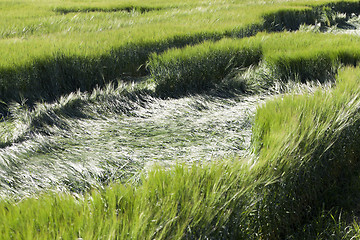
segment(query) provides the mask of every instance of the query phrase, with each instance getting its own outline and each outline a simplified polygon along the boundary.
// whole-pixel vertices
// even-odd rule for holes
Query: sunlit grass
[[[157,83],[157,89],[160,94],[176,95],[185,94],[190,91],[200,91],[222,81],[235,68],[245,68],[251,64],[256,65],[261,61],[265,63],[275,78],[285,81],[293,79],[303,82],[316,80],[321,82],[328,81],[334,78],[339,66],[344,65],[355,66],[360,59],[360,37],[349,35],[332,35],[328,33],[321,34],[309,32],[260,33],[253,37],[237,40],[224,40],[217,42],[206,42],[190,47],[179,49],[173,49],[161,54],[153,55],[150,61],[149,68],[152,75]]]
[[[244,37],[255,34],[261,30],[274,31],[285,29],[296,30],[302,23],[313,24],[317,21],[328,22],[321,18],[328,9],[319,5],[330,2],[285,1],[269,2],[256,1],[252,2],[242,1],[228,2],[194,1],[151,2],[127,1],[116,3],[111,1],[77,2],[38,1],[34,2],[26,1],[14,2],[2,1],[0,34],[3,36],[0,40],[0,87],[1,99],[5,101],[20,101],[20,95],[31,103],[41,99],[51,101],[62,95],[78,89],[90,90],[97,85],[116,80],[119,76],[130,75],[134,76],[147,74],[146,65],[152,53],[160,53],[170,48],[196,44],[206,40],[218,40],[224,37]],[[341,2],[332,8],[349,13],[356,12],[358,8],[357,2]],[[125,6],[134,6],[135,11],[112,11],[111,9],[120,9]],[[135,10],[142,7],[146,9],[151,7],[159,10],[143,12]],[[56,11],[61,8],[70,10],[66,15]],[[70,88],[70,82],[75,82]]]
[[[2,122],[2,133],[0,157],[3,161],[0,165],[4,172],[0,174],[1,195],[17,198],[41,193],[45,189],[55,191],[85,192],[94,188],[101,188],[113,181],[137,181],[140,172],[144,169],[151,169],[154,164],[170,167],[178,163],[189,164],[197,163],[202,164],[228,157],[247,154],[251,136],[252,117],[258,105],[265,97],[230,94],[227,98],[214,95],[197,95],[179,99],[164,100],[154,97],[154,93],[150,84],[126,85],[115,88],[112,84],[103,89],[94,90],[93,93],[75,93],[61,98],[53,104],[39,103],[31,110],[25,105],[15,104],[11,106],[11,118]]]
[[[61,1],[2,1],[0,5],[0,97],[1,103],[0,142],[0,235],[2,239],[212,239],[357,239],[360,232],[357,217],[360,181],[359,170],[360,70],[351,68],[339,71],[340,67],[357,65],[360,57],[359,36],[321,33],[322,29],[331,28],[360,12],[360,4],[356,1],[196,1]],[[309,24],[320,28],[308,31],[272,33],[284,30],[295,31],[303,24]],[[255,107],[265,99],[264,94],[287,93],[263,104],[256,111]],[[120,78],[142,81],[134,85],[117,83]],[[137,79],[150,73],[152,79]]]
[[[309,94],[293,94],[269,101],[260,108],[256,114],[253,141],[254,155],[246,158],[232,158],[208,164],[177,165],[167,169],[156,167],[142,176],[139,182],[130,184],[113,183],[101,190],[92,191],[83,195],[55,194],[46,194],[33,198],[27,198],[15,204],[11,199],[0,202],[1,206],[0,217],[3,223],[1,233],[4,238],[36,238],[40,239],[57,238],[98,238],[103,237],[124,239],[129,237],[138,238],[180,239],[187,238],[232,238],[241,239],[262,238],[277,239],[281,238],[300,239],[304,237],[323,239],[329,235],[344,238],[350,238],[358,235],[358,226],[352,217],[345,220],[341,217],[349,213],[348,207],[358,193],[353,191],[359,187],[358,160],[358,133],[359,119],[358,110],[360,106],[359,70],[349,69],[339,74],[337,85],[332,89],[324,90],[320,89]],[[338,198],[343,195],[352,196],[348,199]],[[344,208],[344,214],[336,209]]]

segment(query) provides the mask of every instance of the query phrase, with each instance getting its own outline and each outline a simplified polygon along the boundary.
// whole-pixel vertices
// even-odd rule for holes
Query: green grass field
[[[356,2],[306,2],[302,1],[269,3],[263,2],[175,2],[147,2],[146,4],[138,2],[72,2],[26,1],[14,3],[2,0],[1,16],[0,63],[1,82],[0,91],[3,101],[19,101],[24,97],[30,104],[43,100],[52,100],[78,89],[89,91],[98,85],[102,85],[106,82],[115,81],[121,76],[133,76],[146,75],[150,69],[146,69],[151,53],[160,53],[171,48],[197,44],[205,40],[215,41],[225,37],[241,38],[255,34],[260,31],[279,31],[284,29],[295,30],[303,23],[310,24],[320,23],[324,26],[336,25],[338,19],[335,13],[340,10],[350,16],[358,11],[360,5]]]
[[[302,0],[282,1],[216,0],[174,1],[100,0],[88,1],[50,0],[0,0],[0,222],[0,239],[360,239],[359,214],[360,184],[360,69],[358,65],[360,58],[360,2],[352,0]]]

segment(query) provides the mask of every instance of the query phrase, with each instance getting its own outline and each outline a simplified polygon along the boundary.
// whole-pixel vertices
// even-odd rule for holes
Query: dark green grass
[[[129,5],[123,5],[125,6],[121,6],[107,7],[109,8],[103,7],[58,7],[54,8],[54,11],[58,13],[64,14],[80,12],[88,13],[91,12],[116,12],[120,11],[129,12],[138,12],[143,13],[151,11],[161,10],[163,8],[159,7],[153,7]]]
[[[258,110],[253,131],[255,153],[258,154],[258,169],[263,176],[269,170],[275,181],[263,189],[264,197],[259,209],[265,208],[266,213],[259,219],[260,229],[267,237],[277,239],[282,238],[312,217],[324,206],[328,209],[335,207],[349,207],[349,201],[359,198],[356,190],[359,185],[359,144],[358,139],[359,129],[359,72],[350,70],[341,74],[338,79],[337,86],[334,90],[327,92],[317,92],[312,96],[290,96],[268,103]],[[340,196],[348,196],[346,201]]]

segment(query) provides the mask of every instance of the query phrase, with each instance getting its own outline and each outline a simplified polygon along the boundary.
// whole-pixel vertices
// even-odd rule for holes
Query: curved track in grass
[[[25,140],[7,147],[0,150],[0,173],[1,195],[15,195],[20,196],[38,192],[48,188],[56,190],[82,192],[94,187],[99,187],[110,181],[136,179],[140,170],[154,164],[159,164],[167,166],[179,162],[190,163],[212,161],[228,156],[241,155],[245,154],[250,144],[252,118],[258,104],[264,101],[265,97],[257,96],[238,96],[230,98],[223,98],[207,95],[198,95],[183,98],[163,100],[158,98],[146,97],[143,104],[136,106],[127,114],[110,114],[102,117],[84,118],[60,117],[67,127],[52,127],[52,133],[34,133]]]

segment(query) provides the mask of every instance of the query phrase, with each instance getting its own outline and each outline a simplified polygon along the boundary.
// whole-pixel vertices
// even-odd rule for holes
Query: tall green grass
[[[189,93],[194,93],[203,91],[215,86],[235,68],[245,68],[260,61],[262,53],[260,47],[253,44],[249,44],[245,41],[241,42],[227,39],[215,43],[207,42],[195,47],[190,47],[182,49],[171,50],[161,55],[154,54],[151,58],[149,67],[151,74],[155,79],[157,85],[156,90],[160,95],[173,96],[178,96]]]
[[[121,183],[119,178],[108,178],[112,173],[83,172],[74,170],[79,176],[65,178],[64,182],[73,193],[46,194],[17,201],[6,198],[0,202],[1,238],[8,239],[106,238],[115,239],[232,239],[282,239],[306,236],[314,239],[319,232],[314,228],[327,226],[328,222],[318,223],[324,219],[323,214],[338,208],[350,213],[357,203],[359,185],[359,147],[360,69],[348,69],[338,74],[335,89],[300,95],[288,95],[269,102],[257,111],[253,133],[253,157],[229,159],[209,164],[166,168],[155,168],[146,174],[134,185]],[[359,12],[359,2],[346,2],[330,3],[326,1],[278,2],[265,9],[260,2],[236,2],[210,5],[206,2],[149,2],[145,5],[136,1],[120,3],[124,6],[155,7],[163,10],[139,13],[112,11],[122,7],[112,2],[50,2],[38,1],[39,7],[26,1],[17,3],[2,1],[1,6],[1,30],[0,51],[3,57],[0,61],[0,98],[7,102],[28,99],[29,104],[39,100],[52,100],[75,89],[86,91],[110,81],[116,81],[119,76],[141,76],[150,71],[155,81],[157,94],[161,96],[179,96],[203,91],[220,84],[236,70],[241,72],[252,65],[263,64],[269,72],[269,81],[296,79],[300,82],[333,80],[340,65],[357,65],[359,60],[359,38],[354,36],[305,33],[262,33],[248,39],[216,41],[224,37],[242,37],[252,35],[261,30],[275,31],[296,30],[301,23],[313,24],[319,21],[325,25],[337,24],[333,13],[340,11],[348,13]],[[37,111],[18,111],[15,122],[4,122],[6,128],[21,130],[13,135],[1,131],[4,147],[22,140],[30,135],[52,135],[51,131],[69,127],[66,117],[89,118],[112,112],[116,114],[129,111],[143,95],[111,96],[106,93],[95,95],[86,94],[59,100],[55,105],[37,105]],[[93,190],[82,195],[74,194],[92,189],[86,174],[110,185],[101,190]],[[6,158],[2,158],[2,172],[20,169],[21,161],[7,169],[10,165]],[[17,191],[16,178],[32,179],[25,174],[3,183],[12,191]],[[340,236],[344,228],[341,224],[353,224],[349,238],[359,233],[359,227],[354,223],[339,221]],[[37,151],[46,154],[52,143],[44,140],[38,149],[30,149],[34,155]],[[88,103],[88,112],[77,111]]]
[[[275,239],[286,239],[312,225],[315,229],[298,236],[305,236],[316,239],[318,233],[327,236],[315,228],[336,230],[340,237],[342,230],[349,238],[359,233],[356,223],[333,220],[329,227],[329,221],[323,221],[322,214],[335,217],[331,209],[336,208],[348,211],[354,207],[359,187],[359,152],[358,143],[360,96],[360,69],[348,69],[339,74],[336,88],[329,90],[318,90],[312,94],[298,95],[290,95],[268,102],[258,110],[255,120],[253,143],[254,158],[225,160],[221,162],[214,162],[209,165],[178,166],[168,169],[155,168],[142,178],[138,185],[113,183],[102,191],[94,191],[83,196],[62,194],[58,195],[45,194],[36,198],[28,198],[16,203],[11,200],[4,200],[0,202],[1,233],[3,238],[24,239],[74,238],[147,239]],[[352,231],[348,231],[342,224],[351,226]]]
[[[253,171],[259,171],[260,175],[272,176],[273,182],[263,188],[263,197],[259,207],[264,213],[258,220],[260,225],[259,230],[270,238],[281,238],[309,220],[323,208],[330,209],[334,207],[347,208],[354,206],[352,201],[357,198],[357,190],[359,186],[359,143],[358,139],[359,129],[359,82],[360,76],[359,70],[350,69],[343,72],[339,75],[337,85],[333,91],[316,91],[313,96],[303,95],[291,95],[268,103],[258,110],[255,119],[256,124],[253,130],[253,141],[254,153],[259,157]],[[340,197],[347,196],[347,200]]]
[[[304,33],[298,32],[294,34],[284,33],[267,35],[261,34],[257,37],[263,42],[263,47],[265,59],[273,68],[280,78],[284,80],[288,78],[297,78],[304,83],[306,80],[315,79],[322,81],[335,74],[339,65],[347,65],[356,66],[359,59],[359,51],[358,44],[359,38],[354,36],[309,33]]]
[[[119,76],[130,75],[135,76],[148,74],[145,67],[151,53],[160,53],[170,48],[196,44],[206,40],[218,40],[224,37],[242,37],[253,35],[261,30],[276,31],[284,29],[294,30],[302,23],[315,23],[324,11],[322,6],[330,6],[335,13],[339,9],[348,13],[357,12],[358,2],[335,2],[331,5],[327,2],[279,2],[263,9],[262,2],[231,2],[211,4],[207,2],[150,2],[126,1],[119,3],[108,1],[76,2],[40,1],[34,2],[21,1],[17,3],[2,2],[0,36],[0,53],[2,57],[0,61],[0,97],[4,102],[19,101],[23,98],[28,99],[29,104],[39,100],[53,100],[63,94],[77,89],[90,90],[97,85],[116,80]],[[105,12],[112,9],[121,9],[122,6],[135,6],[140,9],[151,6],[163,10],[140,13],[134,12]],[[70,10],[68,14],[59,14],[56,9]],[[100,12],[86,12],[89,10],[100,10]]]
[[[41,196],[37,199],[25,199],[17,204],[1,201],[1,219],[3,223],[1,227],[1,236],[5,238],[21,239],[26,238],[46,239],[71,238],[96,239],[100,238],[119,239],[154,239],[206,238],[219,231],[224,231],[224,238],[230,229],[221,229],[234,207],[235,200],[243,196],[247,188],[245,182],[249,177],[240,173],[242,172],[240,164],[233,165],[219,164],[211,167],[191,167],[179,166],[170,171],[156,170],[149,172],[147,176],[142,179],[142,184],[137,186],[113,184],[101,192],[93,192],[79,198],[67,194]],[[244,213],[252,210],[243,208]],[[241,208],[242,204],[238,202],[236,205]]]
[[[256,66],[260,61],[268,67],[274,80],[278,79],[284,82],[291,80],[302,82],[315,81],[323,82],[334,79],[339,67],[345,65],[356,66],[360,58],[359,40],[358,36],[344,35],[320,34],[308,32],[285,32],[283,33],[260,33],[253,37],[244,39],[222,40],[218,42],[206,42],[185,48],[170,50],[161,54],[155,54],[151,56],[149,67],[152,76],[157,84],[157,92],[161,95],[175,96],[203,90],[220,83],[235,69],[245,68],[251,65]]]

